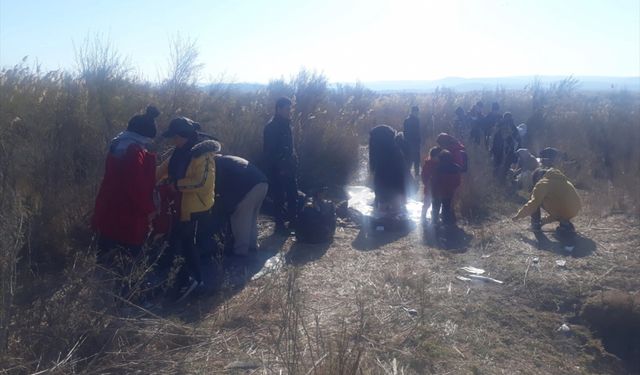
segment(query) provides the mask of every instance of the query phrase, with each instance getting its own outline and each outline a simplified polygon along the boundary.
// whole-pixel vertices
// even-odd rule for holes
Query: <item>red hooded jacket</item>
[[[443,148],[447,150],[451,153],[453,158],[453,162],[460,167],[462,172],[467,171],[467,158],[465,146],[458,140],[454,137],[446,133],[442,133],[437,136],[436,142]]]
[[[124,132],[114,139],[107,157],[104,176],[96,199],[92,227],[100,235],[126,246],[139,246],[143,244],[149,230],[149,215],[156,210],[153,198],[155,183],[156,155],[147,151],[139,136],[128,132]]]

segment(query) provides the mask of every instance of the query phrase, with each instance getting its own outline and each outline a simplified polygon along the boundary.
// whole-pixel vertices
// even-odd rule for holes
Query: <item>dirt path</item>
[[[622,216],[613,216],[596,222],[582,219],[575,223],[583,238],[572,256],[537,248],[535,238],[525,225],[502,220],[478,227],[462,227],[471,239],[464,252],[451,252],[426,245],[420,226],[407,233],[384,233],[368,239],[355,227],[340,227],[331,246],[299,245],[290,237],[281,248],[289,253],[286,265],[255,281],[211,310],[207,310],[209,301],[199,301],[190,307],[200,311],[199,318],[190,323],[196,333],[210,336],[209,342],[200,343],[184,357],[190,372],[222,371],[226,366],[250,368],[229,370],[235,373],[313,373],[314,365],[318,373],[349,373],[353,363],[359,362],[360,373],[415,373],[532,374],[621,373],[621,362],[604,351],[577,315],[587,296],[608,289],[639,292],[640,236],[637,222]],[[468,282],[455,279],[465,265],[485,269],[487,275],[505,283]],[[567,324],[569,332],[558,331],[562,324]],[[565,260],[566,266],[557,266],[556,260]]]

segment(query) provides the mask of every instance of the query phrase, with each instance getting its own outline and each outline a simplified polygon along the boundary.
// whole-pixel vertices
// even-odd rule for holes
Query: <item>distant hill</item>
[[[567,78],[562,76],[516,76],[512,77],[480,78],[466,78],[452,77],[436,80],[396,81],[374,81],[361,83],[366,87],[377,92],[432,92],[439,88],[446,88],[461,92],[468,91],[494,90],[498,87],[510,90],[521,90],[532,83],[537,79],[545,86],[553,83],[557,83]],[[577,76],[578,84],[577,89],[587,91],[598,91],[619,90],[640,91],[640,77],[619,77]],[[267,84],[238,82],[240,83],[222,83],[203,85],[204,89],[214,87],[225,87],[235,91],[248,92],[254,92],[261,89],[266,88]]]
[[[428,81],[386,81],[364,82],[364,86],[372,90],[380,92],[429,92],[433,91],[437,88],[447,88],[462,91],[494,90],[497,86],[508,90],[520,90],[533,83],[536,79],[545,85],[562,81],[568,77],[554,76],[518,76],[516,77],[478,78],[462,78],[454,77]],[[573,77],[578,80],[577,90],[593,91],[614,90],[626,89],[632,91],[640,91],[640,77],[579,77]]]

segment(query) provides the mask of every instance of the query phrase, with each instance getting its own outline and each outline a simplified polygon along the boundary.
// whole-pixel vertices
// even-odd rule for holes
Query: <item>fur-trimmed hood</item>
[[[219,153],[221,150],[221,144],[214,140],[206,140],[199,143],[192,147],[191,151],[192,157],[199,157],[207,153]]]

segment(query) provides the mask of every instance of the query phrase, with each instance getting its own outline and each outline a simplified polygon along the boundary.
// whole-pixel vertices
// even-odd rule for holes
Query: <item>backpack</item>
[[[331,242],[335,233],[337,219],[335,205],[330,201],[322,199],[318,196],[311,198],[307,198],[304,205],[299,213],[295,231],[297,240],[303,243],[312,243],[314,244]]]

